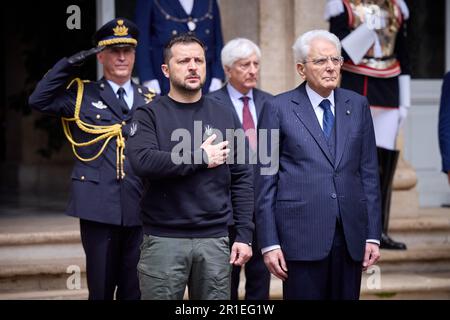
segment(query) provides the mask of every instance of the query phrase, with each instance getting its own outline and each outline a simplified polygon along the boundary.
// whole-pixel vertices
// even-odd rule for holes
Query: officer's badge
[[[153,98],[156,94],[154,92],[150,92],[146,94],[144,94],[144,99],[146,104],[150,103],[153,99]]]
[[[124,20],[120,19],[121,20],[117,20],[117,25],[114,29],[113,27],[114,35],[117,36],[127,36],[128,34],[128,29],[124,24]]]
[[[130,137],[134,136],[136,134],[138,127],[137,123],[135,122],[134,121],[130,127],[130,131],[129,133]]]
[[[98,109],[106,109],[107,107],[107,105],[103,104],[103,102],[101,101],[97,101],[99,102],[92,102],[92,105]]]
[[[207,125],[205,127],[205,135],[209,137],[210,136],[213,134],[213,128],[211,126]]]

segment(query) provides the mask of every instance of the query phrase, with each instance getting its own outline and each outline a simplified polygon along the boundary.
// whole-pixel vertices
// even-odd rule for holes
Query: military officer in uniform
[[[370,104],[376,139],[380,177],[380,182],[382,201],[382,220],[383,230],[380,247],[384,249],[406,249],[406,244],[392,240],[388,235],[389,216],[393,181],[399,153],[395,146],[398,133],[410,106],[410,69],[408,53],[406,47],[406,26],[405,21],[410,15],[404,0],[328,0],[325,12],[325,17],[330,23],[330,31],[338,36],[342,40],[343,53],[345,61],[342,67],[342,74],[341,87],[355,91],[367,97]]]
[[[29,98],[29,104],[33,109],[47,114],[61,117],[65,134],[70,142],[76,159],[71,176],[71,195],[66,214],[79,218],[82,244],[86,255],[86,268],[89,299],[102,300],[117,299],[140,299],[140,293],[136,267],[139,259],[139,246],[142,240],[142,229],[139,214],[139,203],[143,189],[142,181],[134,174],[127,159],[126,140],[133,128],[129,123],[135,109],[151,101],[152,95],[146,88],[134,84],[130,79],[134,63],[138,32],[137,26],[127,19],[117,18],[105,24],[94,35],[95,47],[58,61],[39,83]],[[104,77],[98,82],[83,81],[75,77],[79,67],[86,58],[95,55],[103,68]]]
[[[223,44],[219,9],[216,0],[138,0],[136,7],[136,22],[141,32],[140,41],[137,47],[137,71],[141,84],[152,89],[157,93],[167,94],[169,90],[169,81],[164,75],[161,69],[163,63],[163,49],[172,37],[185,33],[192,33],[205,44],[207,66],[205,86],[203,86],[205,93],[221,89],[224,74],[221,64],[220,55]]]

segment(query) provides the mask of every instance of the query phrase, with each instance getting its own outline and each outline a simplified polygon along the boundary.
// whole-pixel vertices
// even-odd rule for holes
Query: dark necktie
[[[334,122],[334,116],[331,110],[331,104],[329,100],[328,99],[324,99],[319,105],[324,111],[323,118],[323,131],[327,139],[330,137]]]
[[[127,105],[125,98],[124,100],[125,90],[123,87],[120,87],[117,92],[119,99],[118,98],[123,114],[127,115],[126,114],[130,111],[129,110],[128,103]]]
[[[250,98],[246,96],[243,96],[239,99],[243,101],[243,119],[242,126],[247,137],[251,148],[254,152],[256,150],[257,140],[255,126],[249,107],[249,100]]]

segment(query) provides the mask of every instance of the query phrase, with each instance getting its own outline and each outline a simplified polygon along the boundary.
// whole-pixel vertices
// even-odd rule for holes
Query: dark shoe
[[[406,250],[407,248],[405,244],[400,242],[397,242],[393,240],[387,235],[383,233],[382,232],[380,247],[381,249],[396,250]]]

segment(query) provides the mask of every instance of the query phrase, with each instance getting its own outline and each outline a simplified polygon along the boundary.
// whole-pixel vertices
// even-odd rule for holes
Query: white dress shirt
[[[229,83],[227,85],[227,90],[234,107],[241,123],[242,125],[243,121],[243,109],[244,105],[242,100],[240,98],[244,96],[250,97],[249,98],[249,109],[253,119],[254,124],[256,130],[257,124],[257,116],[256,109],[253,97],[253,92],[252,88],[248,93],[244,95],[238,91]]]
[[[320,95],[313,90],[307,83],[306,85],[306,91],[319,123],[322,129],[323,129],[323,120],[324,110],[319,105],[324,99],[328,99],[330,101],[331,105],[331,110],[334,116],[335,114],[335,105],[334,94],[334,90],[332,91],[331,92],[329,96],[325,98]]]

